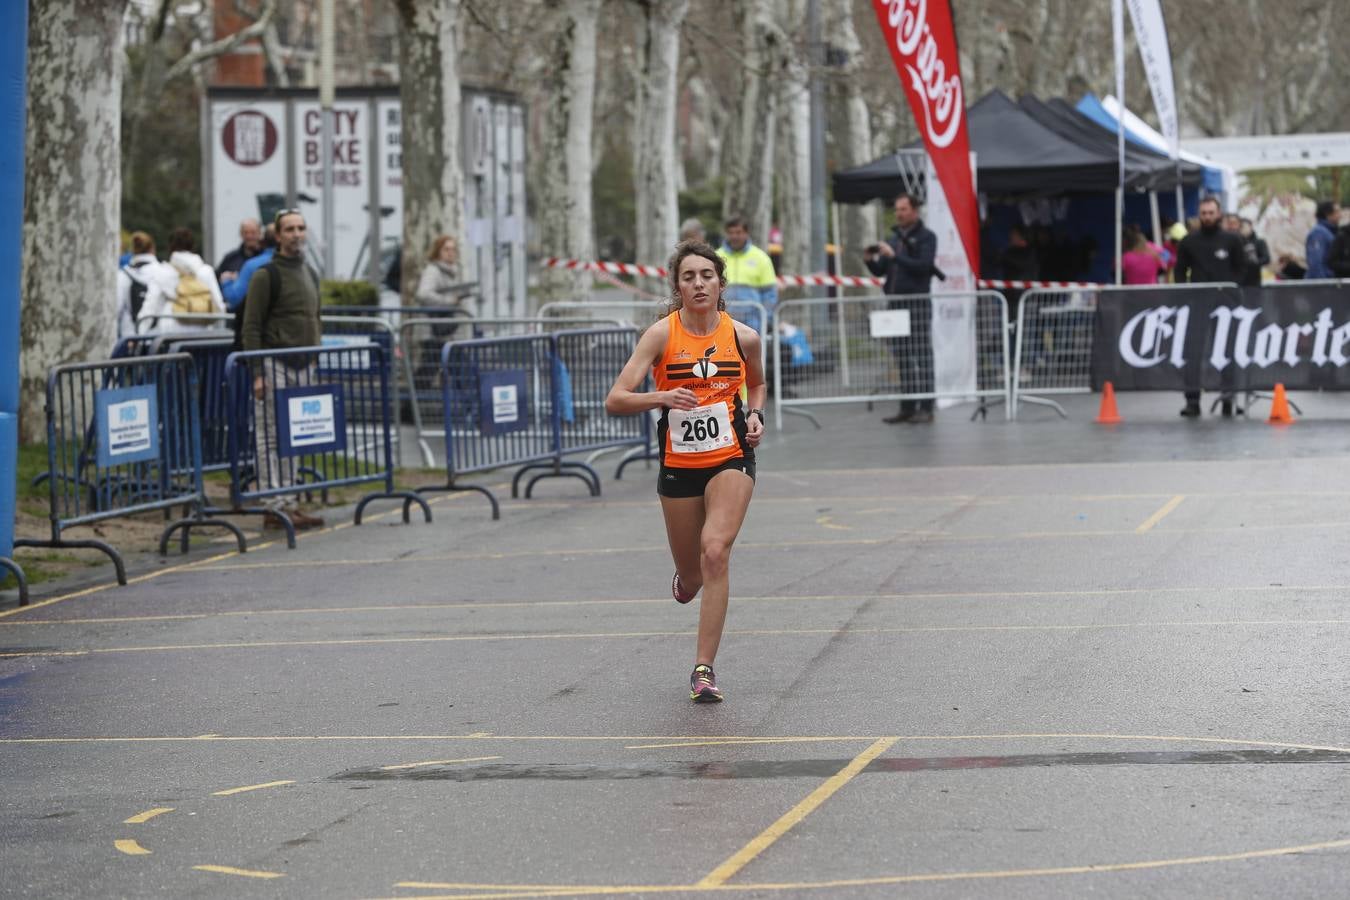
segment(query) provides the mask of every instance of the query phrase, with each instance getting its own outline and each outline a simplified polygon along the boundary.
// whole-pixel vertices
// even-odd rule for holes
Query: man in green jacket
[[[242,329],[242,341],[245,351],[285,349],[320,345],[321,339],[319,284],[313,273],[306,267],[303,256],[306,237],[306,222],[298,210],[289,209],[278,212],[274,223],[278,245],[272,262],[256,271],[249,283]],[[254,370],[256,466],[259,489],[287,488],[295,484],[294,460],[278,458],[275,390],[312,382],[312,362],[298,357],[261,360]],[[265,527],[282,527],[277,513],[284,513],[298,530],[323,526],[322,518],[300,512],[295,494],[269,496],[264,502],[269,510]]]

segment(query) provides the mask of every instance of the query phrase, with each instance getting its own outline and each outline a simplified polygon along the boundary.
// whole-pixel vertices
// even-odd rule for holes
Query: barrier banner
[[[480,426],[482,433],[489,436],[523,430],[529,426],[529,418],[527,404],[527,373],[523,370],[484,372],[479,378],[480,400]]]
[[[340,387],[333,385],[307,385],[277,390],[275,395],[278,449],[277,455],[282,458],[318,453],[339,452],[346,448],[346,430],[342,391]]]
[[[158,405],[155,385],[150,384],[123,388],[98,390],[95,397],[96,431],[98,436],[97,451],[97,464],[103,468],[129,463],[153,461],[159,459],[158,428]]]
[[[1350,291],[1331,284],[1300,286],[1176,290],[1161,286],[1156,290],[1100,292],[1093,346],[1092,381],[1094,391],[1110,380],[1117,390],[1271,390],[1277,382],[1292,390],[1350,390]]]

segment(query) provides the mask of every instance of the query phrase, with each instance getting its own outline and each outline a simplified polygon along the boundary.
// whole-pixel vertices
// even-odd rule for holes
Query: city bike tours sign
[[[1104,290],[1099,295],[1093,346],[1092,374],[1094,390],[1109,380],[1117,390],[1269,390],[1279,382],[1289,389],[1350,390],[1350,291],[1334,285],[1294,285],[1277,287],[1228,287],[1118,291]]]

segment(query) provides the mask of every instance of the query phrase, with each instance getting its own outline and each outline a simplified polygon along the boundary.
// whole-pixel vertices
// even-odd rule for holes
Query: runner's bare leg
[[[742,525],[754,487],[754,480],[743,472],[728,470],[718,474],[707,485],[704,498],[706,513],[700,540],[700,565],[703,577],[703,592],[700,609],[696,664],[712,665],[719,647],[726,618],[729,592],[729,559],[732,546]]]
[[[700,539],[704,527],[705,513],[704,497],[676,498],[660,496],[672,558],[684,589],[691,595],[697,592],[703,583],[700,561]]]

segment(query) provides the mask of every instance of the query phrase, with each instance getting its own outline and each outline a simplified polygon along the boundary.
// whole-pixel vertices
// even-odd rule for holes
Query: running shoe
[[[685,604],[689,603],[695,598],[697,591],[686,593],[677,571],[673,576],[672,585],[672,594],[674,598],[678,603]]]
[[[690,678],[690,698],[697,703],[717,703],[723,701],[723,696],[715,681],[715,675],[711,667],[703,663],[694,668]]]

